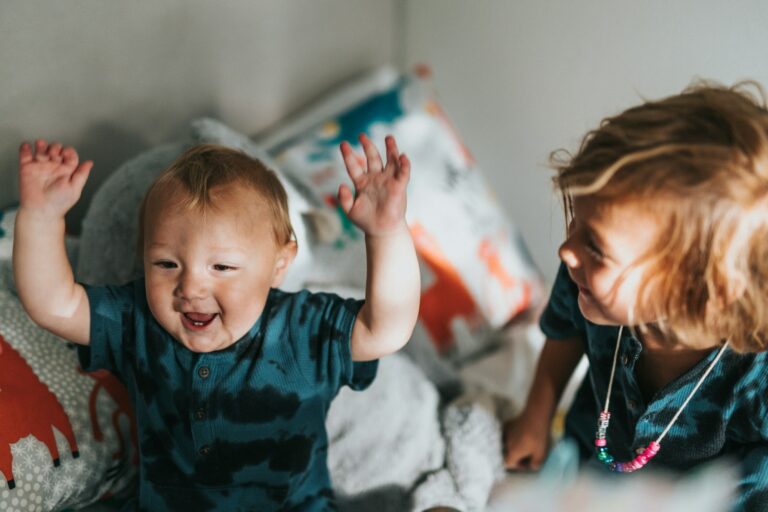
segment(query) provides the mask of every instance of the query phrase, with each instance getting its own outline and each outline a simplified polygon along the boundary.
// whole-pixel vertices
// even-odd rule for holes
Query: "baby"
[[[562,263],[540,325],[547,338],[523,414],[506,426],[506,463],[511,469],[536,469],[547,454],[551,419],[564,387],[581,357],[586,354],[591,366],[566,418],[566,434],[578,442],[584,459],[613,472],[628,473],[647,467],[688,470],[722,455],[740,462],[741,474],[736,510],[768,511],[768,311],[768,112],[763,101],[741,87],[730,88],[701,84],[669,98],[642,104],[604,121],[586,136],[576,156],[557,161],[556,183],[565,196],[568,233],[558,252]]]
[[[193,146],[162,172],[149,188],[142,205],[140,227],[145,277],[122,286],[92,287],[76,283],[64,249],[64,214],[77,202],[93,164],[79,161],[76,150],[40,140],[20,147],[20,203],[15,224],[14,273],[20,298],[31,319],[56,335],[79,344],[79,356],[86,371],[104,367],[118,375],[131,393],[139,431],[140,473],[137,507],[143,510],[335,510],[327,462],[328,441],[324,424],[329,405],[342,385],[364,390],[376,376],[377,359],[400,349],[410,337],[418,314],[420,279],[415,250],[404,218],[410,165],[391,136],[386,139],[386,163],[368,137],[360,135],[366,166],[345,142],[340,149],[356,192],[342,184],[337,197],[345,213],[365,234],[367,253],[366,300],[358,301],[324,293],[288,293],[277,290],[296,253],[286,194],[274,173],[241,152],[219,146]]]

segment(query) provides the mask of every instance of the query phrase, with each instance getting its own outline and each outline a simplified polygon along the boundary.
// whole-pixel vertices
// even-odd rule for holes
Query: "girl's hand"
[[[550,430],[548,425],[543,428],[530,420],[524,413],[519,417],[506,422],[503,427],[504,455],[506,469],[514,470],[539,470],[546,457],[549,449],[550,439]]]
[[[93,164],[92,160],[80,164],[77,152],[70,146],[63,148],[60,143],[49,144],[44,140],[37,139],[33,150],[31,144],[24,142],[19,149],[19,180],[20,208],[32,210],[50,217],[62,217],[78,201]]]
[[[367,164],[364,169],[361,165],[361,161],[347,142],[343,142],[340,147],[347,171],[355,187],[355,195],[345,183],[340,186],[338,194],[339,202],[344,212],[353,223],[367,234],[372,236],[387,235],[405,226],[406,196],[406,189],[410,174],[410,163],[405,155],[400,155],[394,137],[388,136],[385,140],[387,160],[383,165],[378,151],[369,138],[362,133],[359,138],[364,151]]]

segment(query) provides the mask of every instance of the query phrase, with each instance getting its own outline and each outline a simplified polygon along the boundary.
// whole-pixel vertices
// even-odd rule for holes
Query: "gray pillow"
[[[75,275],[79,282],[93,285],[120,284],[133,280],[142,274],[142,266],[137,254],[138,224],[139,209],[145,192],[156,176],[189,146],[192,142],[178,142],[153,148],[124,163],[102,184],[94,196],[83,220],[79,254]]]

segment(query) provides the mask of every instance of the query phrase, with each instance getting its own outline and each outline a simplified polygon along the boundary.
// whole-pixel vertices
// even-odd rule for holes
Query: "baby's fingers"
[[[345,141],[341,143],[340,148],[347,171],[352,181],[356,183],[359,177],[364,173],[357,156],[348,142]]]
[[[48,155],[51,161],[57,162],[61,162],[62,160],[61,152],[62,148],[62,143],[55,142],[49,146],[48,151]]]
[[[367,159],[367,172],[379,172],[383,170],[383,164],[379,153],[375,146],[365,134],[361,133],[359,139]]]
[[[354,201],[354,196],[350,188],[345,184],[341,184],[338,191],[338,197],[339,203],[344,213],[348,215],[353,205]]]
[[[48,145],[46,140],[40,139],[36,139],[35,144],[34,161],[44,161],[48,160],[47,149],[48,151]]]
[[[393,136],[389,135],[385,139],[385,143],[387,158],[387,167],[396,164],[398,160],[399,156],[399,150],[397,146],[396,142]]]
[[[23,142],[19,149],[19,161],[20,165],[24,165],[32,162],[34,159],[31,145],[27,142]]]
[[[70,146],[68,146],[61,151],[61,155],[63,162],[65,166],[73,168],[78,166],[79,161],[79,157],[75,149]]]
[[[406,155],[404,154],[399,156],[398,165],[395,170],[395,179],[399,182],[404,184],[408,183],[410,176],[410,161]]]
[[[70,181],[77,189],[82,190],[93,166],[93,161],[89,160],[79,165],[72,174],[70,178]]]

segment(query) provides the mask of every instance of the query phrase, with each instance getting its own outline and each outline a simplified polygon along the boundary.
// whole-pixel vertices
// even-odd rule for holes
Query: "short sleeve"
[[[358,313],[364,301],[352,299],[344,299],[334,294],[302,291],[297,294],[298,303],[293,306],[290,324],[291,332],[291,342],[295,348],[295,355],[305,374],[313,385],[326,384],[334,395],[341,386],[345,385],[357,390],[362,390],[369,386],[375,377],[379,361],[353,362],[351,352],[351,334]]]
[[[564,264],[561,263],[552,290],[548,303],[540,319],[540,327],[545,336],[552,339],[564,339],[584,335],[585,327],[584,319],[578,307],[578,288],[571,279]]]
[[[130,331],[133,326],[132,321],[135,309],[135,284],[129,284],[122,286],[103,286],[99,287],[84,285],[89,300],[90,318],[90,345],[78,346],[78,355],[82,368],[86,371],[93,371],[99,369],[105,369],[119,376],[123,375],[126,332]]]

